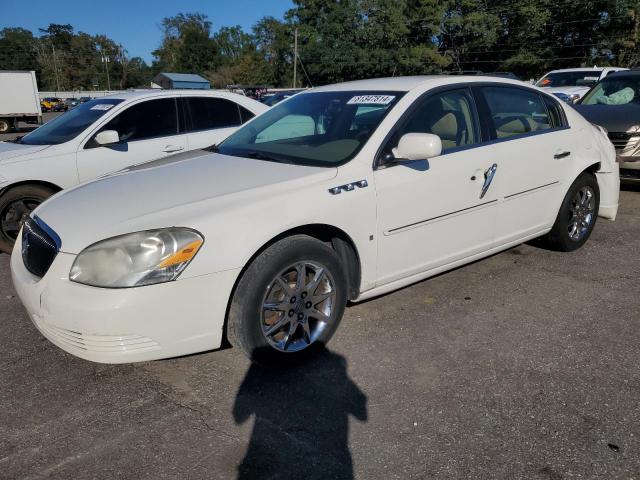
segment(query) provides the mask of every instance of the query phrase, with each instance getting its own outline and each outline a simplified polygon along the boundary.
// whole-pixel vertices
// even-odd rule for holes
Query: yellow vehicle
[[[56,106],[61,102],[60,99],[52,97],[48,97],[41,100],[41,108],[43,112],[48,112],[53,111]]]

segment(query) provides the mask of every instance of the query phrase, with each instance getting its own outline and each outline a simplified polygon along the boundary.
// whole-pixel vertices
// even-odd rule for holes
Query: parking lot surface
[[[15,132],[0,134],[0,141],[7,141],[14,140],[17,136],[21,136],[26,134],[35,129],[39,125],[33,125],[19,122],[17,131]],[[43,124],[53,119],[62,114],[58,112],[48,112],[43,114]]]
[[[6,254],[0,257],[0,478],[263,479],[349,479],[468,478],[479,479],[639,479],[640,472],[640,188],[623,190],[618,221],[599,220],[585,248],[573,253],[556,253],[524,245],[362,304],[349,307],[328,352],[306,365],[271,371],[251,366],[237,350],[229,349],[170,360],[119,366],[93,364],[64,353],[44,339],[30,322],[12,288]]]

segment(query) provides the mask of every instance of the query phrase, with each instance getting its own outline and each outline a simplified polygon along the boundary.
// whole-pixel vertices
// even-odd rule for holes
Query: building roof
[[[205,83],[209,83],[209,81],[201,76],[196,74],[174,73],[161,72],[157,76],[163,76],[174,82],[192,82]]]

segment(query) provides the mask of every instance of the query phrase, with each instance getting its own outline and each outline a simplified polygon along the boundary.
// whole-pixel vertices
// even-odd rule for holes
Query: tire
[[[7,133],[12,130],[13,125],[11,121],[8,119],[4,118],[0,118],[0,133]]]
[[[4,193],[0,198],[0,251],[10,255],[24,215],[29,215],[33,209],[49,197],[55,193],[52,189],[39,185],[23,185],[11,189]]]
[[[582,172],[574,182],[569,189],[563,201],[554,224],[550,232],[539,239],[542,246],[552,250],[566,252],[574,251],[582,247],[590,236],[596,223],[599,209],[600,195],[597,180],[593,174]],[[590,193],[591,197],[584,196],[585,191]]]
[[[263,365],[287,365],[299,362],[321,351],[333,335],[341,321],[347,300],[347,277],[334,250],[321,241],[305,235],[295,235],[276,242],[257,256],[246,269],[238,283],[230,305],[227,324],[227,337],[230,343],[241,350],[250,360]],[[304,271],[304,276],[299,276],[298,271]],[[298,278],[304,278],[304,282],[298,282]]]

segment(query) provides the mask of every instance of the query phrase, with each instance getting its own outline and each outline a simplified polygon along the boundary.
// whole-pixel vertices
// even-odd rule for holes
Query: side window
[[[190,131],[195,131],[238,126],[241,124],[240,113],[237,104],[231,101],[219,98],[201,97],[190,97],[186,99],[190,110],[191,122]]]
[[[128,108],[112,120],[100,130],[117,130],[121,141],[126,142],[166,136],[176,135],[178,131],[178,126],[176,106],[176,102],[174,98],[164,98],[154,100],[146,101],[136,104]]]
[[[518,88],[508,87],[484,87],[482,88],[493,122],[496,138],[506,138],[552,128],[551,121],[540,95],[536,92]]]
[[[474,112],[473,101],[469,91],[464,89],[441,93],[430,97],[415,110],[408,119],[393,135],[384,152],[389,153],[391,149],[397,145],[401,137],[407,133],[431,133],[439,136],[442,142],[444,153],[454,148],[472,145],[479,142],[479,131],[476,124]]]
[[[552,128],[560,128],[566,126],[566,123],[564,115],[558,102],[552,99],[547,96],[543,96],[543,99],[549,113],[550,119],[550,123]]]
[[[247,109],[239,105],[238,106],[238,107],[240,111],[241,121],[243,125],[245,123],[254,117],[255,115]]]

